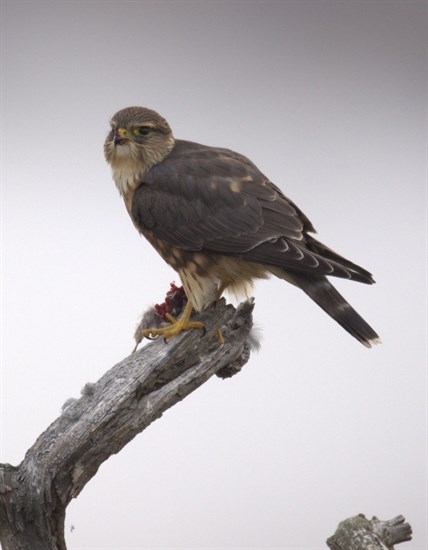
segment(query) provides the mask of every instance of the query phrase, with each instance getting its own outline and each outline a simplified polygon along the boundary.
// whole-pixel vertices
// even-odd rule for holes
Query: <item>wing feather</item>
[[[153,167],[146,173],[144,180],[134,193],[131,210],[131,214],[137,227],[141,230],[150,230],[155,238],[187,251],[205,251],[237,256],[252,262],[266,264],[292,271],[328,274],[372,283],[371,275],[365,270],[343,258],[307,234],[315,231],[311,223],[298,207],[283,194],[281,190],[269,181],[249,159],[230,150],[208,147],[190,142],[177,140],[174,149],[163,161]]]

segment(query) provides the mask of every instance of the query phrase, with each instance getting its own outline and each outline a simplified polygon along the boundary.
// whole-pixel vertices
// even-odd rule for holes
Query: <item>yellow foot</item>
[[[220,329],[217,329],[215,335],[216,333],[216,337],[219,343],[222,344],[224,343],[224,337]]]
[[[151,328],[143,330],[143,336],[152,339],[158,336],[162,336],[166,340],[181,333],[183,331],[191,329],[197,329],[205,331],[205,327],[203,323],[199,321],[190,321],[190,316],[192,311],[192,307],[190,303],[188,303],[181,317],[178,320],[168,313],[165,315],[171,324],[167,326],[158,328]]]
[[[191,321],[183,322],[183,319],[181,318],[177,320],[171,321],[170,317],[173,317],[168,315],[168,319],[172,324],[165,327],[144,329],[143,336],[149,338],[154,338],[161,335],[166,340],[181,333],[183,331],[191,329],[199,329],[205,331],[205,327],[203,323],[198,321]]]

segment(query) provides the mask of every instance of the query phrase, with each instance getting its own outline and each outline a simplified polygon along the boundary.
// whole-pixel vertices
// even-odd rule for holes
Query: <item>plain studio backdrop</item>
[[[339,289],[381,336],[384,343],[369,351],[347,334],[299,290],[276,279],[257,283],[255,320],[263,333],[263,345],[238,376],[224,382],[215,378],[166,413],[103,466],[67,510],[66,537],[70,549],[322,549],[340,521],[358,513],[387,519],[402,513],[414,528],[414,540],[401,546],[413,550],[426,548],[425,429],[425,118],[426,4],[422,2],[321,1],[273,2],[16,1],[2,1],[2,280],[2,461],[18,465],[39,434],[59,415],[62,403],[131,352],[135,324],[146,306],[161,301],[176,275],[135,230],[116,189],[102,151],[110,116],[120,108],[137,104],[157,110],[169,121],[176,137],[234,149],[250,157],[313,221],[322,242],[375,273],[376,286],[336,280]]]

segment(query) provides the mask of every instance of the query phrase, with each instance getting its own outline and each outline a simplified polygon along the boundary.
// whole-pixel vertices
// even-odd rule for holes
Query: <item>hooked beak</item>
[[[125,144],[128,140],[129,142],[129,136],[125,128],[116,128],[114,132],[113,142],[115,146]]]

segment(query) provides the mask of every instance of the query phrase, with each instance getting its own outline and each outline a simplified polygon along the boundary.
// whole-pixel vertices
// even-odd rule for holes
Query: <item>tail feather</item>
[[[369,348],[374,344],[380,343],[381,341],[378,335],[370,326],[352,307],[333,286],[326,277],[317,277],[304,274],[291,274],[287,272],[282,277],[300,288],[329,315],[350,334],[365,346]],[[274,272],[277,277],[279,272]]]
[[[331,249],[308,234],[306,237],[306,244],[309,249],[327,260],[330,260],[337,263],[343,267],[349,269],[351,277],[349,278],[368,284],[373,284],[374,280],[372,274],[360,266],[348,260]]]

